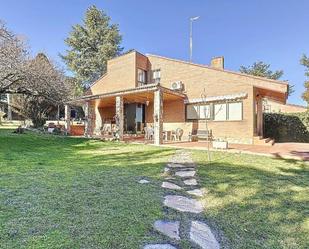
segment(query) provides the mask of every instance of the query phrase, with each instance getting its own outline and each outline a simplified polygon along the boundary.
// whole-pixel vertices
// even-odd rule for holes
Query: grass
[[[223,248],[309,248],[309,170],[308,165],[298,161],[273,159],[259,156],[221,153],[212,153],[212,162],[208,164],[205,152],[192,150],[193,157],[198,164],[198,180],[201,186],[208,191],[202,200],[207,205],[203,216],[197,215],[181,214],[176,211],[162,207],[162,200],[165,194],[174,194],[178,191],[164,190],[159,186],[163,180],[162,171],[165,163],[175,150],[141,145],[131,145],[119,143],[112,143],[29,133],[18,135],[7,129],[0,129],[0,248],[81,248],[134,249],[150,242],[169,242],[167,238],[153,231],[152,226],[155,220],[160,219],[181,220],[181,234],[188,233],[190,219],[201,219],[206,221],[215,232]],[[180,249],[195,248],[186,237],[177,244]],[[143,186],[136,182],[145,177],[152,182]]]
[[[139,145],[129,145],[117,143],[106,143],[81,139],[55,137],[51,135],[42,136],[30,133],[20,135],[12,134],[11,130],[0,130],[0,248],[7,248],[138,248],[146,242],[156,239],[154,234],[150,232],[153,222],[162,216],[161,198],[163,194],[160,187],[161,173],[168,156],[172,154],[172,150],[163,150],[158,148]],[[151,184],[141,186],[137,181],[142,178],[151,179]]]
[[[207,193],[203,200],[206,206],[205,218],[212,227],[221,232],[230,248],[304,248],[309,248],[309,165],[302,162],[290,160],[274,159],[260,156],[220,153],[212,153],[212,163],[207,163],[207,157],[204,152],[193,152],[195,160],[199,165],[198,175],[201,185],[206,189]]]

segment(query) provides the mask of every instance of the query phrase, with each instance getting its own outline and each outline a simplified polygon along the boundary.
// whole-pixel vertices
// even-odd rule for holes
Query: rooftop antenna
[[[192,40],[192,33],[193,21],[197,20],[198,18],[199,20],[199,16],[195,16],[197,17],[191,17],[190,20],[190,62],[192,62],[192,49],[193,45]]]

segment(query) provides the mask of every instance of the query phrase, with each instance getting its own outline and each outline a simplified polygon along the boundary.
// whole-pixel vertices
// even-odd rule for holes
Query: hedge
[[[282,113],[264,113],[264,136],[272,138],[277,142],[309,142],[309,111],[301,113],[288,113],[290,114]]]

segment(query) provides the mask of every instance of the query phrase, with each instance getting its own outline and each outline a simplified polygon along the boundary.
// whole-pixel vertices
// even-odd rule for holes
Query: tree
[[[48,59],[46,55],[40,53],[34,58],[30,57],[25,43],[18,39],[16,35],[7,29],[3,22],[0,22],[0,95],[5,94],[12,94],[13,100],[11,107],[20,114],[31,119],[35,127],[43,125],[49,112],[56,106],[62,104],[71,98],[75,88],[74,84],[65,77],[64,72]]]
[[[257,61],[259,62],[254,62],[252,66],[247,66],[249,67],[243,66],[240,67],[240,72],[243,73],[261,77],[264,77],[275,80],[279,80],[283,75],[283,70],[279,70],[272,72],[274,71],[270,70],[270,64],[267,64],[261,61]]]
[[[258,62],[254,62],[252,66],[241,66],[239,70],[242,73],[260,77],[263,77],[274,80],[278,80],[282,77],[284,73],[283,70],[279,70],[273,71],[270,69],[270,64],[265,63],[261,61],[256,61]],[[288,89],[288,95],[290,95],[294,92],[293,88],[294,86],[289,84]]]
[[[41,94],[38,95],[34,94],[21,94],[15,95],[13,104],[12,105],[13,109],[21,115],[26,117],[32,120],[34,127],[40,127],[44,125],[46,121],[49,114],[57,110],[58,105],[62,105],[65,101],[70,99],[74,93],[75,85],[65,77],[63,72],[58,69],[47,57],[44,53],[39,53],[36,57],[28,62],[28,66],[32,69],[33,75],[26,75],[29,77],[33,76],[32,80],[34,81],[36,85],[41,85],[40,90]]]
[[[0,21],[0,94],[3,94],[16,92],[23,93],[30,90],[28,86],[28,82],[24,81],[22,73],[25,69],[24,67],[27,56],[27,52],[24,43],[19,39],[11,32],[7,29],[3,22]]]
[[[300,61],[301,65],[303,65],[305,68],[305,75],[308,79],[304,84],[305,88],[305,92],[302,94],[302,98],[309,104],[309,57],[308,57],[305,55],[303,55]]]
[[[25,43],[18,39],[16,35],[9,31],[1,21],[0,24],[0,94],[24,94],[34,96],[38,96],[53,100],[54,101],[60,101],[58,94],[54,96],[50,94],[51,89],[54,88],[61,93],[63,87],[64,75],[62,71],[50,62],[44,54],[38,54],[35,60],[30,57]]]
[[[69,69],[73,71],[78,80],[80,80],[85,87],[88,87],[93,81],[97,80],[100,76],[106,72],[107,64],[107,60],[108,60],[120,54],[123,49],[120,45],[122,38],[119,32],[118,25],[110,23],[110,17],[106,15],[104,11],[98,9],[94,6],[92,6],[87,9],[82,25],[78,24],[74,26],[72,31],[69,36],[65,41],[69,48],[66,52],[66,55],[61,55],[61,56],[67,65]]]

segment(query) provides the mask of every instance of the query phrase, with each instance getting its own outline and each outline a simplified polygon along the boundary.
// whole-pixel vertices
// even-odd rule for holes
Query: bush
[[[305,112],[303,113],[288,113],[290,114],[282,113],[264,113],[264,131],[265,137],[273,138],[278,142],[309,142],[309,112]]]

